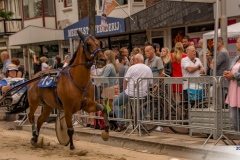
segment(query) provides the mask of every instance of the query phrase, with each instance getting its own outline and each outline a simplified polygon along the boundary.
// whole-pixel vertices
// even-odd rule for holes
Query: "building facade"
[[[18,57],[20,60],[22,65],[23,63],[23,57],[22,50],[20,46],[10,46],[9,43],[9,36],[19,31],[23,28],[22,13],[21,0],[10,0],[6,1],[6,0],[0,2],[0,8],[4,8],[6,11],[10,11],[14,13],[11,20],[8,20],[0,19],[0,53],[3,51],[8,51],[12,57]]]

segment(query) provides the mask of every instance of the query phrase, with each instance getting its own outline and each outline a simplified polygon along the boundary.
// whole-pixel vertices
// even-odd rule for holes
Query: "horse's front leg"
[[[37,129],[36,128],[35,123],[32,123],[32,133],[31,144],[34,146],[37,144],[39,133]]]
[[[102,138],[105,142],[106,141],[109,139],[109,123],[107,111],[106,107],[105,107],[101,104],[97,104],[96,106],[96,110],[98,111],[102,111],[104,119],[104,131],[102,133]]]
[[[70,142],[70,150],[74,150],[75,148],[74,144],[73,143],[73,139],[74,129],[72,123],[72,115],[74,115],[70,112],[66,112],[68,111],[64,110],[66,123],[68,128],[68,134]]]

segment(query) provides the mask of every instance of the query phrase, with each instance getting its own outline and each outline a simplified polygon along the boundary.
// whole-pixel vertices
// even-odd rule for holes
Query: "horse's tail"
[[[23,95],[22,95],[17,103],[13,105],[11,109],[8,113],[11,114],[15,114],[20,113],[24,111],[29,108],[29,104],[27,96],[27,90],[26,90]]]

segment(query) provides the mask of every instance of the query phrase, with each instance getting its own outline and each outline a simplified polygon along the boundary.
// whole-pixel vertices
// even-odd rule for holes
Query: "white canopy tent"
[[[227,34],[228,38],[235,37],[240,37],[240,22],[235,24],[234,24],[227,27]],[[206,60],[207,44],[207,40],[209,39],[213,39],[215,34],[215,31],[213,31],[203,34],[203,48],[204,58],[205,56],[204,61],[204,66],[206,70],[207,63],[206,65]],[[222,36],[220,34],[220,29],[218,29],[218,36]]]

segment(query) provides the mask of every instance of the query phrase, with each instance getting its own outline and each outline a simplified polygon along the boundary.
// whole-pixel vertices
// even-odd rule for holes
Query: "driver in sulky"
[[[0,82],[0,86],[2,94],[6,92],[8,90],[16,85],[23,83],[25,81],[24,78],[17,78],[18,68],[15,64],[10,64],[5,68],[7,69],[6,76],[8,78],[3,78]],[[17,103],[19,99],[24,92],[25,88],[23,88],[23,89],[17,92],[16,94],[12,95],[12,101],[13,99],[12,104],[13,104]],[[2,97],[2,96],[0,97],[1,99]]]

